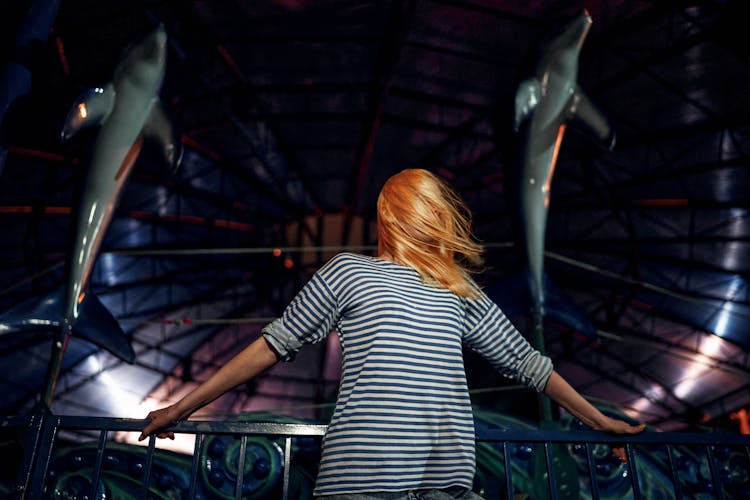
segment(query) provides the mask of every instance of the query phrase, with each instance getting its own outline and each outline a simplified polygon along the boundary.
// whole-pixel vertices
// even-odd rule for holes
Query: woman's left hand
[[[143,430],[137,441],[142,441],[148,436],[158,430],[171,426],[179,420],[177,413],[173,406],[169,406],[161,409],[155,410],[149,413],[146,418],[151,420]],[[156,437],[163,438],[175,439],[174,432],[167,432],[158,433]]]

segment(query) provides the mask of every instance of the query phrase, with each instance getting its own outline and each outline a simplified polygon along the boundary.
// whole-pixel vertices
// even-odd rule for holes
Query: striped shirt
[[[426,284],[414,269],[372,257],[343,253],[333,258],[315,274],[288,306],[281,317],[264,328],[264,336],[284,360],[292,360],[303,344],[319,342],[335,327],[339,335],[343,353],[343,367],[337,403],[325,437],[315,495],[324,495],[380,491],[397,491],[455,486],[472,487],[475,470],[474,427],[462,356],[463,342],[483,356],[503,375],[519,381],[539,391],[543,390],[552,369],[551,361],[532,348],[488,297],[480,292],[480,298],[471,300],[457,296],[446,289]]]

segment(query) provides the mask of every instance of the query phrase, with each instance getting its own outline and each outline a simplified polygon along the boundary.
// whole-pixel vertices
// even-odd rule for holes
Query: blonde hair
[[[425,282],[441,286],[460,296],[474,298],[479,294],[468,274],[482,264],[482,247],[472,237],[470,212],[457,193],[447,184],[429,171],[421,169],[406,169],[390,177],[381,190],[377,203],[379,249],[380,255],[387,255],[396,262],[416,269]]]

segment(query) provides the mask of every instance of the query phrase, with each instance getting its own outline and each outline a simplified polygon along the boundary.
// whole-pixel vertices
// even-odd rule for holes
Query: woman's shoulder
[[[348,269],[356,267],[360,267],[368,262],[371,258],[364,255],[348,252],[342,252],[337,254],[329,260],[321,267],[320,272],[329,273],[336,270],[344,269],[344,268]]]
[[[316,275],[323,279],[330,286],[334,286],[342,282],[346,282],[353,278],[359,277],[368,270],[372,258],[367,256],[348,252],[343,252],[337,254],[326,262],[323,266],[318,269]]]
[[[367,262],[372,260],[372,258],[368,256],[351,252],[342,252],[337,254],[328,261],[330,263],[349,263],[354,264]]]
[[[359,272],[378,275],[385,274],[391,275],[395,273],[396,275],[405,274],[411,275],[415,272],[412,268],[406,267],[387,260],[376,257],[360,254],[348,252],[343,252],[336,255],[332,258],[321,268],[319,272],[326,275]]]

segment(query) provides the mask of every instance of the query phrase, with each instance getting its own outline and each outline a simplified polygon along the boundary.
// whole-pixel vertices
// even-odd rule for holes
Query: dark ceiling
[[[7,156],[0,178],[0,307],[6,309],[60,285],[72,211],[84,169],[88,135],[64,145],[58,140],[63,119],[77,94],[109,80],[122,48],[163,22],[169,37],[168,67],[162,94],[181,129],[185,152],[181,168],[174,174],[146,146],[124,189],[92,279],[92,287],[130,336],[138,358],[130,366],[78,339],[70,342],[52,410],[59,413],[135,417],[194,386],[250,340],[326,258],[343,249],[369,253],[375,243],[374,202],[383,180],[404,167],[427,167],[454,184],[472,209],[477,236],[487,244],[488,269],[480,279],[489,291],[518,267],[511,178],[519,142],[512,129],[515,86],[530,73],[543,40],[586,7],[594,21],[581,55],[579,83],[611,120],[619,136],[613,152],[605,151],[571,127],[564,140],[553,182],[547,237],[547,266],[550,276],[587,314],[600,332],[593,342],[555,323],[547,324],[545,344],[559,371],[596,402],[612,402],[632,416],[662,429],[680,429],[703,423],[726,424],[728,414],[750,404],[749,196],[750,188],[750,54],[743,1],[548,1],[512,2],[471,0],[355,1],[119,1],[62,0],[47,42],[23,51],[13,45],[29,2],[6,2],[0,7],[3,59],[32,61],[34,85],[5,112],[2,133]],[[294,365],[280,366],[211,406],[212,413],[265,409],[313,417],[335,397],[338,359],[334,340],[309,349]],[[0,413],[26,411],[38,401],[50,352],[50,334],[0,335]],[[527,323],[521,313],[512,315],[522,329]]]

